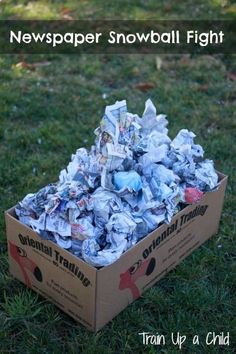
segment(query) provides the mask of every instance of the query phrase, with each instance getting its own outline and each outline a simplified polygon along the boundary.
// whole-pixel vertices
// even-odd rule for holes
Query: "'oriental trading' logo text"
[[[88,286],[92,283],[90,281],[79,268],[76,264],[71,262],[61,255],[59,251],[55,249],[53,250],[51,246],[46,246],[43,242],[34,240],[35,239],[31,238],[27,235],[28,236],[23,236],[22,234],[18,234],[18,236],[22,245],[26,245],[38,250],[54,259],[53,265],[54,263],[59,264],[66,268],[67,269],[76,276],[78,277],[78,278],[86,288]]]
[[[160,236],[158,236],[155,240],[154,238],[152,242],[143,252],[143,258],[146,259],[154,250],[157,246],[174,232],[181,229],[182,226],[197,216],[203,216],[205,213],[208,207],[208,205],[201,205],[199,206],[198,206],[193,210],[186,214],[181,215],[180,217],[163,231]]]

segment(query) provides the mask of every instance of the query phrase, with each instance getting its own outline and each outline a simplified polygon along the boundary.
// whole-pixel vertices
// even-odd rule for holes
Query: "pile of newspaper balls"
[[[187,204],[195,203],[200,200],[205,191],[209,191],[217,187],[218,179],[212,161],[203,159],[204,152],[201,146],[194,143],[195,134],[185,129],[181,130],[173,140],[169,139],[167,126],[168,122],[164,114],[156,114],[156,109],[150,98],[146,103],[142,119],[136,114],[127,112],[126,100],[118,101],[113,105],[107,106],[99,127],[95,131],[96,139],[91,149],[81,148],[76,151],[66,169],[60,171],[59,180],[56,184],[50,184],[33,194],[29,194],[16,206],[16,213],[20,221],[29,226],[44,238],[55,242],[61,247],[67,249],[90,264],[97,267],[109,265],[118,259],[123,253],[156,228],[163,223],[169,223],[174,215]]]

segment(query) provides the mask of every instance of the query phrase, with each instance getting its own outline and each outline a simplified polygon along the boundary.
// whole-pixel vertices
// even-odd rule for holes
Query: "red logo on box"
[[[143,276],[149,276],[153,271],[156,265],[156,261],[155,258],[150,258],[152,259],[148,259],[143,262],[140,260],[133,264],[125,273],[121,273],[120,275],[120,279],[119,288],[121,290],[128,288],[129,288],[133,296],[134,300],[140,297],[140,292],[138,288],[135,283],[136,283],[137,279],[138,279]]]
[[[9,247],[10,253],[12,257],[18,264],[21,270],[24,277],[25,283],[29,288],[31,286],[31,282],[27,272],[26,269],[32,273],[36,279],[41,283],[43,279],[41,270],[39,268],[32,260],[27,257],[27,252],[26,254],[25,250],[20,247],[16,246],[16,245],[9,241]]]

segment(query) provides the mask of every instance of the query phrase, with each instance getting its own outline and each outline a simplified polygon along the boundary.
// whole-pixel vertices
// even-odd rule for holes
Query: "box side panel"
[[[8,248],[10,272],[13,276],[55,304],[65,312],[78,321],[82,323],[91,330],[94,330],[95,314],[96,275],[96,270],[68,252],[60,248],[52,242],[44,240],[32,230],[21,223],[10,214],[6,213],[6,220]]]
[[[176,215],[169,225],[163,225],[141,241],[133,248],[122,255],[120,259],[111,265],[98,271],[97,277],[96,316],[96,330],[101,328],[130,303],[136,299],[147,289],[154,284],[168,272],[189,255],[213,234],[217,232],[220,217],[222,209],[223,201],[227,178],[223,178],[218,189],[212,192],[206,193],[200,202],[194,205],[188,206]]]

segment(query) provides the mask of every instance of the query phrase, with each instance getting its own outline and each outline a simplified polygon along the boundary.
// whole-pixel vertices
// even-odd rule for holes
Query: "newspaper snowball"
[[[36,193],[27,195],[16,207],[16,213],[20,221],[29,226],[44,238],[55,242],[61,247],[66,249],[95,267],[100,267],[108,265],[116,261],[123,253],[156,228],[163,223],[169,223],[174,215],[188,204],[197,203],[206,191],[210,191],[217,187],[218,179],[212,160],[203,160],[204,151],[201,146],[194,143],[195,134],[183,128],[172,141],[168,135],[168,123],[166,115],[158,114],[152,101],[148,99],[145,105],[145,109],[142,118],[137,115],[128,112],[125,100],[117,102],[113,105],[107,106],[99,127],[95,131],[95,143],[90,149],[80,148],[72,156],[67,168],[60,171],[58,183],[50,184]]]

